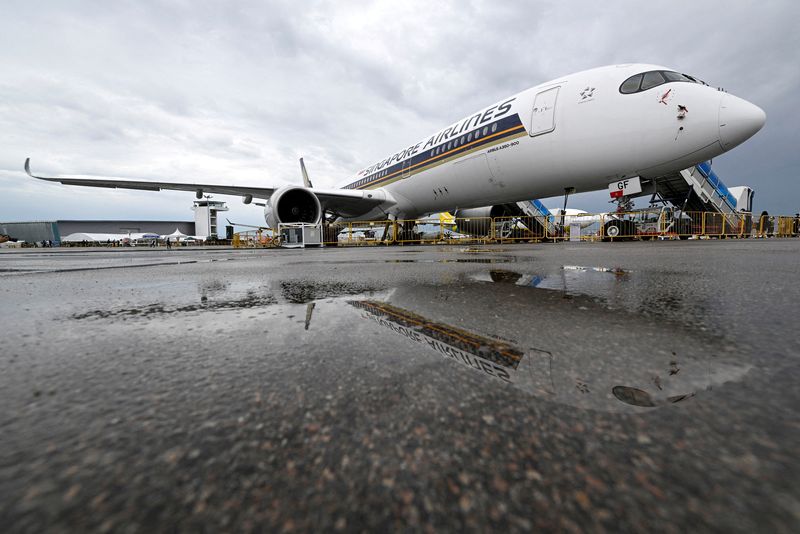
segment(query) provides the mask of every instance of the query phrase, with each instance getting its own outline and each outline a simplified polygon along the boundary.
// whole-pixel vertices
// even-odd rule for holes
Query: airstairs
[[[549,210],[537,199],[526,201],[522,201],[516,203],[526,217],[529,217],[543,229],[543,237],[552,236],[557,235],[557,228],[555,222],[555,218]]]
[[[668,202],[683,212],[704,212],[713,214],[709,221],[701,221],[705,224],[713,224],[720,227],[718,234],[742,233],[750,219],[750,214],[737,209],[737,200],[717,175],[711,168],[710,162],[705,162],[673,174],[662,177],[656,180],[656,192],[664,201]],[[740,207],[749,211],[749,206]]]

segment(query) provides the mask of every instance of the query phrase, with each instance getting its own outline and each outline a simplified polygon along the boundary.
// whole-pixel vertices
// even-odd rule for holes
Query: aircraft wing
[[[389,199],[387,193],[370,190],[328,189],[321,189],[315,188],[310,190],[319,198],[323,210],[331,212],[338,216],[348,218],[358,217],[365,214]]]
[[[220,185],[141,181],[111,178],[46,177],[34,175],[30,169],[30,157],[25,161],[25,171],[29,176],[42,180],[61,183],[67,185],[73,185],[95,187],[131,189],[152,191],[169,190],[189,191],[202,194],[209,193],[222,194],[240,196],[251,195],[255,198],[268,199],[276,188],[263,188],[248,186]]]
[[[30,169],[30,157],[25,162],[25,170],[28,175],[34,178],[68,185],[153,191],[172,190],[195,192],[198,197],[209,193],[238,196],[245,196],[250,195],[254,198],[263,199],[269,199],[277,188],[212,184],[201,184],[166,182],[142,181],[112,178],[47,177],[34,175]],[[319,189],[315,188],[311,190],[319,199],[323,209],[344,217],[355,217],[365,214],[386,200],[386,195],[377,193],[373,191],[363,191],[339,189]]]

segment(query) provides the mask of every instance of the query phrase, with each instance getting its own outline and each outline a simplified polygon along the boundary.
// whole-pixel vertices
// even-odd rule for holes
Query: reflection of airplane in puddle
[[[377,301],[350,301],[351,305],[367,312],[365,316],[409,339],[425,345],[446,356],[506,382],[511,381],[510,373],[518,367],[524,353],[510,343],[486,337],[448,325],[432,321],[407,310]]]
[[[405,286],[393,290],[385,302],[372,300],[350,301],[368,319],[419,346],[481,373],[490,379],[509,383],[540,398],[583,408],[610,411],[627,411],[673,404],[692,398],[698,392],[723,383],[740,380],[750,366],[721,361],[720,352],[706,336],[700,336],[683,327],[623,311],[611,312],[587,298],[564,299],[554,291],[521,290],[516,284],[523,276],[502,275],[503,271],[493,271],[492,284],[469,284],[460,289],[448,287],[448,298],[440,301],[430,297],[438,291],[435,287]],[[509,326],[494,320],[497,309],[508,307],[512,302],[516,310]],[[489,327],[491,335],[480,333]]]
[[[564,291],[598,297],[605,296],[610,292],[614,290],[618,281],[626,279],[630,272],[619,268],[591,267],[564,265],[558,275],[541,276],[536,274],[522,273],[497,269],[470,275],[471,279],[480,282],[500,282],[549,290]]]

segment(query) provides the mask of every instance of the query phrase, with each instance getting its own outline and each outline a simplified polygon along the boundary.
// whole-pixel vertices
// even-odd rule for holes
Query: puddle
[[[345,260],[333,261],[326,261],[326,265],[342,265],[365,264],[407,263],[419,263],[423,264],[446,263],[480,263],[484,264],[503,263],[515,263],[520,261],[517,257],[511,256],[506,257],[492,258],[430,258],[408,259],[361,260],[357,260],[349,261]],[[306,265],[297,261],[294,265]]]
[[[356,283],[334,282],[313,282],[301,281],[280,283],[278,291],[273,291],[268,288],[247,291],[244,296],[236,298],[224,298],[229,291],[229,283],[218,280],[211,280],[198,283],[199,302],[181,305],[171,305],[161,302],[132,307],[103,310],[99,309],[72,315],[71,319],[81,320],[88,319],[107,319],[140,317],[145,318],[186,313],[258,308],[282,303],[306,304],[316,300],[334,297],[370,295],[379,290],[371,285]]]
[[[612,273],[616,275],[624,275],[630,272],[618,267],[613,268],[599,267],[591,267],[577,266],[565,265],[561,268],[566,271],[578,271],[585,272],[589,271],[594,272],[608,273]]]
[[[553,291],[526,290],[520,286],[536,287],[536,276],[496,270],[472,278],[480,282],[443,286],[409,285],[393,289],[384,300],[349,300],[348,304],[359,310],[362,318],[404,345],[410,351],[448,360],[449,364],[469,368],[487,379],[520,389],[538,399],[585,409],[613,412],[637,413],[695,402],[707,402],[715,387],[743,380],[753,366],[742,361],[741,347],[699,329],[642,315],[633,310],[611,310],[583,294],[565,301]],[[463,374],[443,365],[441,372],[451,372],[455,380],[464,379]],[[592,271],[615,280],[617,273],[613,271]]]
[[[465,253],[496,253],[507,252],[507,249],[488,249],[473,247],[468,247],[459,249],[460,252]]]
[[[305,304],[313,301],[332,297],[349,296],[374,293],[379,290],[375,287],[367,284],[347,282],[316,282],[301,281],[297,282],[283,282],[280,284],[282,297],[288,302],[298,304]]]
[[[442,259],[403,259],[383,260],[383,263],[464,263],[483,264],[506,263],[515,263],[518,259],[515,257],[505,257],[501,258],[464,258]]]
[[[589,296],[595,299],[605,299],[618,292],[618,288],[629,281],[632,271],[617,268],[595,267],[563,266],[560,271],[540,274],[536,273],[521,273],[514,271],[499,269],[493,269],[486,272],[470,274],[469,278],[475,281],[508,284],[562,292],[567,299],[577,295]]]
[[[742,380],[752,367],[741,356],[743,348],[701,328],[643,314],[637,308],[611,308],[606,302],[581,289],[588,278],[588,287],[629,287],[629,277],[642,275],[613,269],[567,268],[542,275],[495,269],[454,278],[450,284],[407,283],[387,290],[372,283],[300,280],[277,282],[270,286],[251,288],[212,277],[196,284],[196,302],[169,305],[165,302],[84,312],[70,317],[77,320],[121,320],[275,306],[274,313],[286,314],[279,329],[287,335],[277,341],[283,343],[307,332],[308,353],[335,353],[336,347],[351,347],[347,353],[393,363],[399,373],[424,381],[426,373],[435,372],[470,387],[480,387],[481,379],[519,389],[536,401],[554,402],[581,409],[631,413],[660,409],[672,409],[696,402],[708,402],[717,386]],[[419,359],[396,358],[402,353],[436,359],[441,363],[419,374]],[[563,298],[566,290],[575,291],[569,299]],[[671,303],[682,310],[683,302]]]
[[[138,307],[109,310],[94,310],[79,314],[72,315],[71,318],[79,320],[88,319],[98,319],[140,317],[146,318],[154,316],[179,314],[197,312],[257,308],[278,303],[276,298],[270,294],[264,295],[259,295],[251,293],[242,298],[230,300],[209,300],[205,295],[201,296],[199,303],[180,306],[171,306],[161,303],[156,303]]]
[[[491,338],[453,326],[431,320],[407,310],[380,301],[351,301],[347,302],[356,308],[367,312],[368,316],[382,326],[387,327],[411,340],[431,348],[449,357],[460,359],[462,362],[493,375],[491,369],[498,371],[497,376],[507,380],[509,374],[496,366],[517,369],[524,352],[509,342]]]

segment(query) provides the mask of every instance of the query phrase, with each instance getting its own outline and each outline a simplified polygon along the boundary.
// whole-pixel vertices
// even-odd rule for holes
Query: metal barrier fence
[[[271,229],[260,229],[258,230],[246,231],[233,234],[232,246],[236,248],[267,248],[280,246],[281,242],[280,235],[275,231]]]
[[[323,244],[330,246],[365,246],[407,244],[472,244],[559,241],[601,241],[730,238],[797,237],[800,233],[800,216],[755,216],[748,214],[727,215],[713,212],[678,212],[665,209],[660,211],[644,211],[608,214],[584,214],[573,216],[532,217],[528,216],[503,217],[361,221],[328,224],[323,227]],[[281,246],[281,237],[270,229],[234,234],[233,247],[262,247]],[[547,232],[548,226],[556,230]]]

